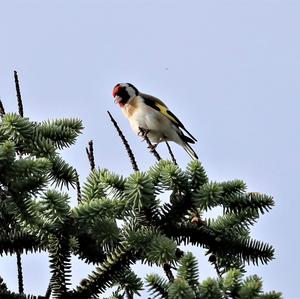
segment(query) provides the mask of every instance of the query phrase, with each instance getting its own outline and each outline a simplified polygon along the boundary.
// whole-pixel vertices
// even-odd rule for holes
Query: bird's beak
[[[116,95],[115,94],[114,101],[115,103],[119,104],[121,102],[122,98],[120,96]]]

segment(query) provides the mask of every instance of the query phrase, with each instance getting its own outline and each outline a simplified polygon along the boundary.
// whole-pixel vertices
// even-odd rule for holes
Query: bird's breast
[[[165,139],[170,140],[174,139],[173,136],[174,132],[177,135],[174,130],[174,126],[169,119],[162,114],[157,110],[154,109],[150,106],[146,105],[141,97],[138,96],[128,102],[121,110],[128,119],[130,123],[131,127],[135,133],[139,132],[141,127],[142,128],[150,131],[148,135],[149,139],[153,142],[158,142]]]

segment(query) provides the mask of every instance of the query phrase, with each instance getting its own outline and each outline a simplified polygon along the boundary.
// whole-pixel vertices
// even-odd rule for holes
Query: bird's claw
[[[147,137],[147,136],[150,131],[149,129],[145,129],[140,127],[139,128],[138,136],[145,137],[143,138]]]

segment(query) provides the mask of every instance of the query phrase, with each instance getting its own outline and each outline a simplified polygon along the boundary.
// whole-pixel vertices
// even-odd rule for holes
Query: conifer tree
[[[245,183],[240,180],[221,182],[210,181],[200,161],[191,161],[184,170],[178,166],[172,154],[173,161],[160,160],[146,171],[140,171],[128,144],[124,143],[135,171],[127,177],[113,173],[107,169],[95,168],[92,143],[87,150],[92,171],[80,189],[77,170],[60,157],[60,151],[74,144],[83,127],[79,119],[65,119],[36,122],[24,116],[20,92],[18,91],[19,113],[5,113],[2,102],[0,106],[0,251],[1,255],[16,255],[18,263],[18,293],[10,291],[0,276],[0,298],[51,298],[103,298],[102,293],[115,286],[112,298],[131,298],[140,295],[146,284],[158,298],[250,298],[282,298],[279,293],[262,293],[262,280],[255,276],[242,279],[246,264],[266,264],[274,258],[274,248],[269,244],[253,239],[250,234],[250,229],[261,215],[269,211],[274,204],[272,197],[259,193],[247,192]],[[51,276],[48,290],[41,296],[27,295],[22,276],[22,254],[32,253],[46,251],[49,257]],[[187,244],[203,247],[209,260],[215,267],[220,278],[198,281],[198,269],[195,257],[179,248]],[[75,287],[71,288],[71,255],[75,255],[80,259],[95,266],[94,270]],[[134,273],[131,266],[138,261],[150,265],[157,265],[164,271],[166,278],[150,274],[146,279],[146,283]],[[65,187],[78,188],[78,205],[70,207],[70,195],[65,191]],[[219,217],[212,219],[205,217],[205,212],[220,206],[224,212]],[[121,137],[125,139],[114,119],[110,116]],[[161,159],[156,151],[156,158]]]
[[[282,298],[280,293],[274,292],[274,291],[266,293],[262,292],[262,281],[258,276],[254,275],[243,279],[243,271],[236,268],[229,269],[224,276],[221,276],[217,279],[209,278],[199,283],[197,261],[195,257],[189,252],[178,261],[177,277],[172,281],[168,281],[164,278],[156,274],[151,274],[147,276],[146,280],[151,293],[157,298],[190,299],[214,299],[218,298],[223,299],[278,299]]]

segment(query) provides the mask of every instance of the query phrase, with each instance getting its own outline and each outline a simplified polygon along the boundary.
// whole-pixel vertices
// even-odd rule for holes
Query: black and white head
[[[138,95],[139,93],[138,89],[133,85],[130,83],[118,83],[113,89],[113,90],[112,94],[115,99],[115,102],[119,104],[121,107],[125,105],[128,101]]]

